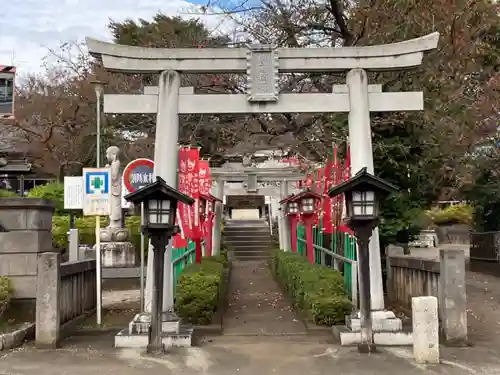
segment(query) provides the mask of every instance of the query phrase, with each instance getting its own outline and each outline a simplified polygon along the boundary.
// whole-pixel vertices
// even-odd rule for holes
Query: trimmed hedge
[[[59,216],[53,216],[52,225],[52,234],[53,242],[59,247],[66,250],[68,246],[68,240],[67,233],[69,229],[69,216],[63,215]],[[95,217],[79,217],[75,219],[75,226],[79,231],[79,237],[80,243],[92,246],[95,244]],[[140,251],[140,216],[130,216],[125,218],[125,223],[131,234],[130,242],[134,245],[136,252]],[[107,218],[103,217],[101,219],[101,227],[107,226]],[[147,252],[148,246],[146,244],[145,248],[146,254]]]
[[[0,189],[0,198],[12,198],[19,197],[16,193],[9,190],[4,189]]]
[[[14,291],[12,285],[11,281],[6,277],[0,276],[0,319],[2,316],[8,308],[12,297],[13,291]]]
[[[273,254],[271,262],[271,267],[274,274],[281,282],[285,290],[292,299],[295,305],[306,314],[315,324],[332,326],[333,325],[343,323],[346,315],[350,313],[352,309],[352,305],[344,289],[343,282],[343,276],[338,271],[322,266],[309,264],[306,258],[298,254],[289,252],[285,252],[277,250]]]
[[[186,267],[182,272],[176,285],[175,308],[176,313],[186,322],[198,325],[206,325],[210,324],[219,304],[219,294],[222,286],[224,269],[228,260],[224,254],[216,256],[202,258],[201,264],[192,264]]]
[[[64,185],[59,182],[52,182],[42,185],[36,186],[28,191],[27,197],[32,198],[41,198],[49,200],[54,204],[54,210],[55,214],[64,214]]]
[[[431,219],[434,225],[440,226],[461,224],[465,224],[469,225],[472,223],[474,207],[466,204],[458,204],[456,205],[449,206],[443,209],[436,209],[429,211],[428,215]]]

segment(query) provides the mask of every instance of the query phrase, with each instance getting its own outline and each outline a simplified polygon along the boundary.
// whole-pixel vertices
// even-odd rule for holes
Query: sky
[[[19,74],[38,73],[42,71],[42,60],[48,53],[48,49],[56,49],[66,41],[83,41],[86,36],[109,41],[111,36],[107,28],[110,19],[117,21],[128,19],[151,19],[153,15],[159,12],[169,15],[179,15],[185,17],[196,17],[196,13],[200,13],[200,5],[205,5],[208,0],[144,0],[12,0],[2,2],[0,9],[0,65],[15,65]],[[220,16],[201,16],[200,17],[207,25],[209,29],[218,28],[222,21],[227,28],[230,21],[221,20]],[[218,0],[225,9],[236,6],[240,0]],[[212,4],[218,5],[212,0]]]

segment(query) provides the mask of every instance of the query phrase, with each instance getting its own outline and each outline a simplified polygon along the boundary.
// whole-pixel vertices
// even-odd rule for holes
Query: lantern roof
[[[296,194],[292,194],[288,196],[280,201],[279,200],[279,204],[284,204],[293,199],[294,199]]]
[[[212,201],[215,201],[222,202],[222,200],[218,198],[211,194],[208,195],[212,198]]]
[[[399,190],[396,186],[379,177],[373,175],[368,172],[366,167],[364,167],[356,174],[348,180],[345,181],[338,185],[333,187],[328,190],[328,195],[331,197],[356,189],[367,191],[369,190],[381,193],[389,194]]]
[[[207,201],[212,201],[212,199],[210,195],[200,193],[199,196],[199,198],[204,200]]]
[[[188,196],[169,186],[161,177],[157,176],[156,181],[141,188],[136,191],[129,194],[124,197],[126,200],[135,204],[143,202],[150,200],[174,199],[185,204],[192,205],[195,200]]]
[[[301,192],[297,194],[293,194],[282,200],[278,203],[282,204],[299,200],[303,198],[308,198],[323,199],[322,195],[319,194],[309,189],[306,190]]]
[[[218,201],[222,202],[221,200],[211,194],[204,194],[200,193],[199,195],[201,199],[203,199],[207,201],[212,201],[210,202]]]

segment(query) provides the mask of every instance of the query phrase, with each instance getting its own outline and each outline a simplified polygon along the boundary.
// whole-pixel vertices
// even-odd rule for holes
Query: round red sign
[[[132,161],[126,166],[123,172],[123,179],[124,185],[128,192],[131,193],[149,184],[154,182],[154,161],[144,158],[140,158]]]

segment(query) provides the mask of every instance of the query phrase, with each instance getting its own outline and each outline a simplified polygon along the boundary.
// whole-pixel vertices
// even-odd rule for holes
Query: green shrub
[[[15,192],[8,190],[4,189],[0,189],[0,198],[9,198],[18,197],[18,196]]]
[[[62,249],[67,249],[68,243],[67,233],[69,229],[69,216],[65,215],[56,216],[53,216],[52,225],[52,234],[53,242]],[[75,219],[75,226],[79,231],[79,240],[81,244],[86,244],[92,246],[95,244],[95,227],[96,221],[95,217],[79,217]],[[131,236],[130,241],[134,245],[136,252],[140,252],[140,243],[141,239],[140,232],[140,217],[136,216],[130,216],[125,218],[125,225],[130,230]],[[107,218],[101,216],[101,227],[105,227],[107,224]],[[148,247],[145,245],[145,250],[147,254]]]
[[[54,206],[55,214],[62,214],[64,211],[64,184],[57,182],[54,182],[46,184],[37,186],[33,188],[28,191],[27,197],[34,198],[43,198],[52,201]]]
[[[286,291],[293,300],[295,305],[308,315],[316,324],[327,325],[332,325],[342,323],[345,319],[345,315],[351,311],[352,305],[344,289],[343,277],[338,271],[322,266],[309,264],[306,258],[296,253],[285,252],[277,250],[273,254],[271,265],[272,270],[275,275],[281,282]]]
[[[0,276],[0,318],[1,318],[5,311],[8,309],[13,292],[13,289],[11,281],[6,277],[4,277]]]
[[[210,324],[218,306],[219,297],[219,293],[223,280],[224,256],[204,257],[200,264],[191,264],[182,271],[176,286],[175,310],[181,318],[185,321],[193,324],[204,325]]]
[[[444,225],[467,224],[471,224],[473,215],[473,207],[469,205],[465,204],[456,204],[458,205],[449,206],[443,209],[435,209],[430,211],[429,215],[435,225]]]

